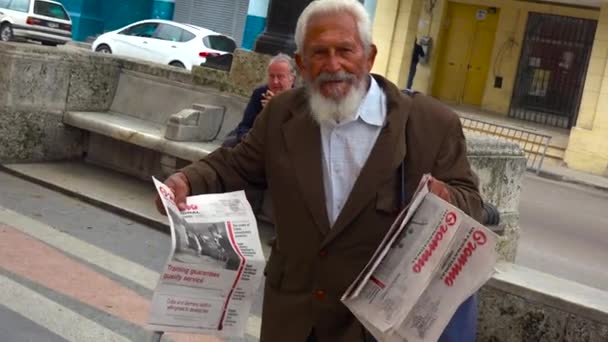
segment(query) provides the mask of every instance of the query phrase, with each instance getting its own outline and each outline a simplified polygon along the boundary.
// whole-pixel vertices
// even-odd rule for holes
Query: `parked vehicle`
[[[44,45],[49,45],[54,46],[60,44],[64,44],[71,40],[72,34],[72,22],[70,17],[66,10],[60,3],[49,0],[0,0],[0,41],[23,40],[32,40],[41,42]]]
[[[144,20],[114,31],[103,34],[94,41],[92,48],[95,52],[108,53],[130,57],[191,70],[193,66],[205,63],[207,57],[232,53],[236,47],[236,43],[231,37],[203,28],[192,25],[163,20]]]

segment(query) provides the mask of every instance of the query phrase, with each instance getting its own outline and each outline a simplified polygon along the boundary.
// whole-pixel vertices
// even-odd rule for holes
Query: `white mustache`
[[[324,82],[335,81],[352,81],[356,80],[356,76],[353,74],[344,71],[340,71],[336,73],[330,73],[324,72],[318,75],[314,82],[317,86]]]

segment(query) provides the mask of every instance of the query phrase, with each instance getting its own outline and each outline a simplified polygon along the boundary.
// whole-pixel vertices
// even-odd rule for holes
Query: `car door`
[[[112,48],[115,54],[149,61],[153,60],[154,56],[150,46],[157,28],[159,24],[155,22],[146,22],[131,26],[119,32],[115,36],[115,46]]]
[[[161,23],[156,31],[154,38],[150,43],[151,52],[154,54],[154,61],[163,64],[167,64],[176,59],[183,44],[182,41],[183,29],[174,25],[163,23]]]
[[[5,16],[9,18],[9,22],[12,22],[13,26],[17,26],[18,28],[25,25],[30,5],[30,0],[0,0],[0,18],[5,17]]]

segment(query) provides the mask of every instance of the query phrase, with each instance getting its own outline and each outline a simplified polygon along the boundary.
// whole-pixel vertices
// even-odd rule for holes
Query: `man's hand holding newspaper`
[[[426,175],[422,179],[410,204],[402,211],[368,264],[341,298],[344,303],[370,332],[380,341],[437,341],[460,304],[473,294],[492,276],[497,258],[496,249],[497,237],[494,233],[428,190],[430,177]]]
[[[188,197],[182,208],[178,208],[174,200],[174,195],[169,187],[154,179],[155,184],[171,226],[172,246],[170,256],[154,293],[148,324],[150,330],[187,332],[228,337],[243,337],[252,302],[262,281],[265,262],[253,212],[243,192],[204,195]]]

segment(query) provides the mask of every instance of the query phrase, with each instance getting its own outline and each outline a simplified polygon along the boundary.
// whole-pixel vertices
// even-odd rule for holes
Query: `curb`
[[[543,178],[561,182],[573,184],[580,185],[599,190],[608,192],[608,185],[602,185],[574,178],[549,171],[541,170],[538,175],[538,176]],[[533,171],[532,174],[536,175]]]
[[[28,175],[12,169],[0,164],[0,171],[1,171],[27,181],[34,183],[49,189],[77,199],[107,211],[132,220],[139,223],[166,234],[170,234],[170,229],[167,224],[145,216],[133,211],[105,202],[75,191],[68,189],[47,181],[34,177]]]

